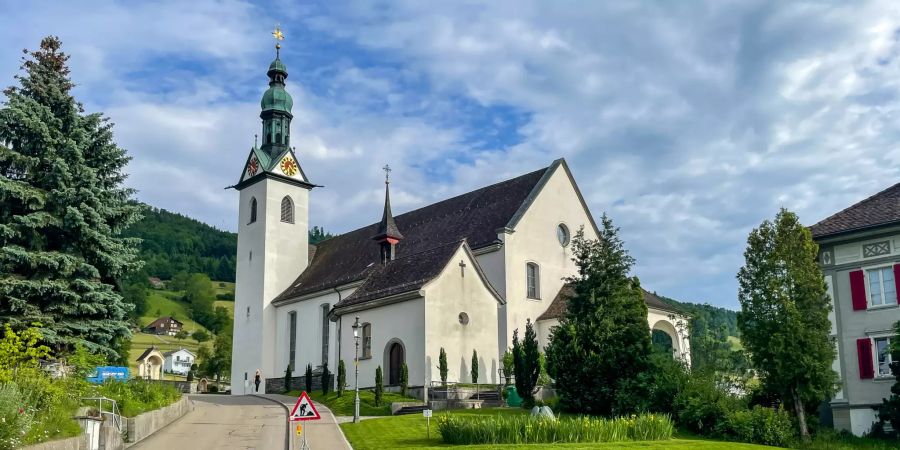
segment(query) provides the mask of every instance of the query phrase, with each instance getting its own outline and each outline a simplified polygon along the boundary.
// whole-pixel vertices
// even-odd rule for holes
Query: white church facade
[[[501,356],[511,344],[514,329],[523,333],[527,319],[533,322],[543,347],[565,309],[567,287],[563,280],[577,271],[572,259],[571,238],[581,228],[588,239],[597,237],[597,228],[567,164],[561,159],[535,171],[393,217],[387,180],[384,214],[380,221],[309,246],[308,241],[308,204],[315,185],[307,178],[290,146],[291,97],[284,89],[285,67],[278,57],[269,67],[270,86],[262,99],[263,144],[251,150],[237,186],[240,198],[232,372],[232,394],[249,393],[255,371],[260,369],[264,380],[281,378],[289,364],[299,376],[308,364],[335,372],[339,360],[343,360],[352,386],[355,342],[352,326],[359,319],[359,387],[373,387],[376,367],[382,367],[385,385],[398,384],[400,364],[408,364],[410,386],[428,386],[439,379],[437,367],[441,347],[447,352],[450,381],[470,382],[469,367],[473,351],[478,351],[481,383],[500,383]],[[667,334],[676,357],[689,358],[686,317],[650,293],[644,293],[648,308],[648,329]]]

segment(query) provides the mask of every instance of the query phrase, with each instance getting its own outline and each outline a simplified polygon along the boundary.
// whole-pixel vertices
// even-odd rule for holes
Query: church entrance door
[[[400,344],[395,342],[391,346],[389,350],[389,371],[388,376],[389,380],[388,385],[400,385],[400,376],[401,366],[404,360],[403,348]]]

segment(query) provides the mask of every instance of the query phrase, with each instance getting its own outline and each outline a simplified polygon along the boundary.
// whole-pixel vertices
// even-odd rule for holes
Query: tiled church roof
[[[900,222],[900,183],[893,186],[855,204],[811,226],[810,230],[814,238],[818,238]]]
[[[548,308],[537,320],[559,319],[565,314],[567,307],[568,299],[574,295],[574,290],[570,284],[564,284]],[[680,309],[667,303],[654,294],[642,289],[643,296],[644,300],[648,307],[678,314],[685,314]]]
[[[457,244],[464,239],[473,250],[496,243],[498,230],[507,226],[548,171],[562,161],[557,161],[552,166],[423,207],[395,217],[396,224],[405,237],[397,246],[397,257],[401,259],[413,255],[419,256],[410,260],[403,275],[406,280],[420,279],[444,267],[434,268],[432,264],[446,263],[441,258],[445,244]],[[284,300],[364,280],[371,274],[381,269],[379,246],[370,239],[378,232],[379,222],[341,235],[319,243],[310,265],[275,301]],[[368,286],[373,292],[387,287]],[[396,260],[387,265],[406,264]],[[384,271],[394,271],[388,267]]]

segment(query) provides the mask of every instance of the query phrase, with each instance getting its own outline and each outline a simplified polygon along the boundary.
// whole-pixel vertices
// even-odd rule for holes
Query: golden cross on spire
[[[389,182],[389,175],[392,170],[389,165],[386,164],[382,169],[385,171],[385,183],[388,184]]]
[[[284,35],[280,27],[280,24],[277,24],[272,32],[272,34],[276,41],[276,49],[280,49],[280,41],[284,40]]]

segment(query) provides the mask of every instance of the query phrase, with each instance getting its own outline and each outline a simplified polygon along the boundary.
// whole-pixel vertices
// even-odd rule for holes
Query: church
[[[597,238],[597,226],[565,160],[559,159],[532,172],[395,216],[390,203],[390,179],[386,177],[382,219],[311,246],[308,241],[308,204],[317,186],[308,178],[290,144],[292,98],[284,88],[288,70],[278,54],[268,69],[269,86],[261,99],[262,140],[250,150],[236,186],[240,198],[232,367],[232,394],[251,393],[254,374],[260,369],[264,383],[282,378],[288,365],[298,377],[310,363],[319,373],[324,366],[334,373],[340,359],[345,362],[349,386],[354,386],[353,362],[359,354],[359,388],[374,387],[376,367],[382,367],[385,385],[399,384],[401,364],[408,365],[409,387],[426,388],[440,379],[437,367],[441,348],[448,354],[448,381],[470,382],[470,364],[474,350],[479,355],[479,383],[500,383],[501,356],[511,345],[514,329],[523,335],[527,319],[534,323],[542,348],[565,310],[569,290],[563,279],[576,273],[571,246],[572,235],[582,228],[587,239]],[[686,316],[647,291],[648,332],[670,343],[674,358],[690,358]]]

